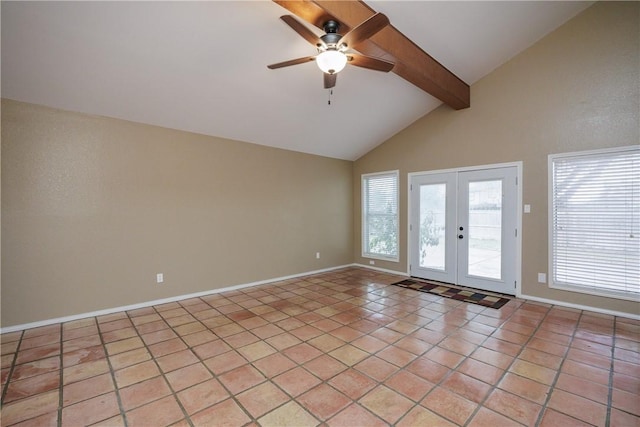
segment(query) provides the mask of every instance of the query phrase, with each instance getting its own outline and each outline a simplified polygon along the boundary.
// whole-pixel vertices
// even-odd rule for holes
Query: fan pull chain
[[[333,93],[333,89],[330,89],[329,92],[328,101],[328,105],[331,105],[331,96]]]

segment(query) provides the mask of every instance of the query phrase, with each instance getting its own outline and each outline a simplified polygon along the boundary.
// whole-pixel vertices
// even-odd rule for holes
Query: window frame
[[[555,238],[554,203],[555,199],[554,195],[555,173],[554,165],[556,160],[560,159],[581,158],[592,156],[601,156],[609,154],[613,155],[625,152],[632,152],[640,150],[640,145],[630,145],[621,147],[574,152],[553,154],[548,155],[548,272],[549,270],[548,284],[549,288],[591,295],[631,301],[640,302],[640,291],[636,293],[613,290],[609,290],[602,288],[596,288],[585,285],[584,286],[567,283],[559,283],[555,281],[556,273],[555,269],[554,250]]]
[[[361,254],[363,258],[374,259],[395,262],[399,262],[400,248],[400,210],[399,195],[400,189],[399,174],[399,170],[392,170],[380,172],[364,174],[361,175],[361,212],[362,210],[361,220],[362,224],[361,229],[362,238],[361,239]],[[395,232],[396,238],[396,255],[386,255],[369,252],[368,229],[368,214],[367,203],[368,199],[367,182],[369,179],[383,176],[391,176],[395,179],[396,187],[396,210],[395,214],[396,224],[396,228]]]

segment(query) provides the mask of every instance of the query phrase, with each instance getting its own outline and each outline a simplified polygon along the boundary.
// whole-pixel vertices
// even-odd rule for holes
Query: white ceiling
[[[271,1],[155,2],[1,2],[2,70],[2,97],[80,112],[101,115],[348,160],[358,158],[439,105],[439,101],[392,73],[382,73],[348,66],[340,75],[328,106],[328,91],[322,88],[322,74],[313,63],[269,71],[265,65],[315,53],[313,47],[277,18],[289,12]],[[475,82],[593,3],[555,1],[533,2],[467,2],[397,1],[367,1],[372,8],[386,14],[394,26],[471,86]]]

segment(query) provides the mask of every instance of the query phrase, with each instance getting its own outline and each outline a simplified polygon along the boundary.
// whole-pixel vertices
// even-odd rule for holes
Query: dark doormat
[[[480,305],[491,308],[498,309],[510,301],[510,298],[502,297],[473,290],[463,289],[456,288],[440,282],[412,279],[407,279],[392,284],[397,286],[429,293],[452,299]]]

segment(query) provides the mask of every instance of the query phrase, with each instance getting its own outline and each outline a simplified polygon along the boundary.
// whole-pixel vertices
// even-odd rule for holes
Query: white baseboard
[[[409,277],[409,275],[407,272],[403,272],[386,269],[364,264],[355,263],[351,266],[364,268],[368,269],[382,272],[387,273],[394,274],[402,276]]]
[[[595,307],[576,304],[566,302],[543,298],[535,296],[527,295],[522,294],[519,298],[527,300],[539,302],[564,307],[588,311],[604,314],[615,316],[628,318],[638,320],[640,320],[640,314],[636,314],[616,311],[612,310],[603,309]]]
[[[0,329],[0,334],[12,332],[60,323],[68,322],[85,318],[101,316],[118,312],[138,309],[193,298],[195,298],[230,291],[286,280],[317,274],[328,272],[350,267],[359,267],[371,270],[403,276],[409,277],[408,272],[402,272],[356,263],[333,267],[264,280],[205,291],[201,292],[182,295],[140,303],[62,317],[1,328]],[[527,295],[522,295],[518,298],[560,306],[639,320],[640,320],[640,315],[603,309],[553,300]]]
[[[346,265],[338,266],[291,275],[237,285],[205,291],[166,298],[129,305],[73,315],[6,327],[0,329],[0,334],[12,332],[60,323],[68,322],[85,318],[101,316],[118,312],[126,311],[188,299],[251,287],[281,281],[306,276],[323,273],[354,266],[354,264],[348,264]]]

